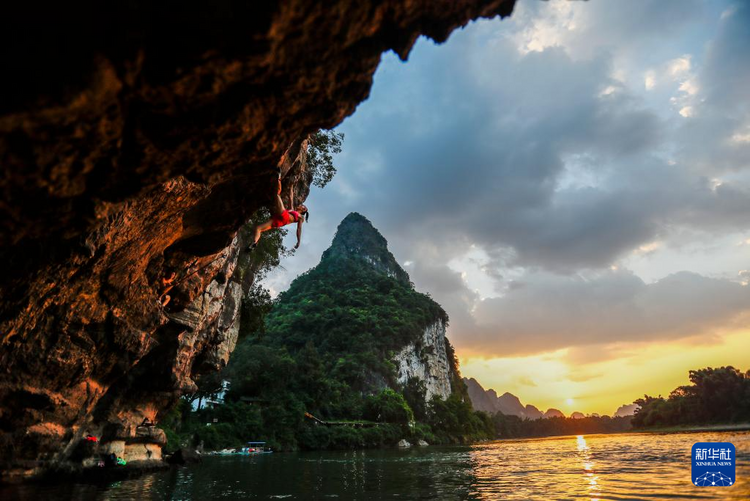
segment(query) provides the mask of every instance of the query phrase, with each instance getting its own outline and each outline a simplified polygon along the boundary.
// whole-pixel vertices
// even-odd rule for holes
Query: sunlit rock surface
[[[307,133],[337,125],[366,97],[382,53],[392,49],[404,59],[420,33],[442,42],[453,29],[475,18],[510,14],[514,0],[399,0],[371,2],[285,0],[276,2],[98,2],[49,4],[33,1],[3,5],[0,15],[4,73],[0,95],[0,191],[0,255],[3,268],[0,277],[0,464],[4,480],[34,475],[48,466],[70,459],[84,434],[91,433],[126,450],[144,416],[154,420],[182,394],[193,390],[196,375],[224,364],[236,340],[238,289],[233,283],[233,271],[241,244],[236,237],[238,228],[275,195],[275,167],[281,164],[285,188],[294,183],[298,202],[307,197],[310,178],[299,159]],[[162,281],[175,274],[171,290]]]
[[[451,368],[447,357],[445,337],[446,325],[441,319],[426,328],[421,340],[417,343],[410,343],[394,356],[399,383],[406,384],[409,379],[413,377],[422,381],[425,386],[425,397],[428,402],[435,395],[445,399],[451,395]]]

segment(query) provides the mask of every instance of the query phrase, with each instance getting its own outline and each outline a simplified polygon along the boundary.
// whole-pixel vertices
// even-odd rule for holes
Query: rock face
[[[485,390],[473,377],[469,379],[465,378],[463,380],[467,388],[474,409],[493,414],[500,412],[505,415],[512,415],[527,419],[538,419],[542,417],[542,413],[533,405],[529,405],[523,406],[518,397],[507,392],[498,397],[494,389]]]
[[[181,394],[194,388],[193,378],[225,362],[236,340],[238,289],[232,278],[240,246],[237,229],[275,195],[275,166],[281,165],[285,188],[294,184],[298,202],[306,198],[311,175],[304,168],[305,137],[318,128],[335,126],[367,96],[381,53],[391,48],[404,59],[420,33],[442,42],[453,29],[475,18],[510,14],[515,0],[395,0],[375,2],[288,0],[254,3],[219,0],[210,4],[187,2],[88,2],[79,9],[70,4],[40,5],[33,1],[2,8],[2,43],[5,69],[0,96],[0,191],[0,259],[0,454],[4,479],[33,475],[48,465],[68,459],[85,433],[92,433],[113,444],[130,440],[143,416],[153,420]],[[166,307],[164,278],[176,275]]]
[[[446,324],[441,320],[437,320],[433,325],[427,327],[421,340],[417,343],[410,343],[394,356],[394,361],[397,368],[398,382],[405,385],[409,379],[413,377],[417,378],[424,383],[426,392],[425,394],[427,402],[436,395],[444,399],[449,397],[451,393],[451,368],[447,356],[445,337]]]

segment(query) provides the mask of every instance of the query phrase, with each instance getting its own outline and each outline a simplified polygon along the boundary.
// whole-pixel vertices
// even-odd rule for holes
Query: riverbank
[[[527,435],[508,437],[499,437],[494,440],[540,439],[584,435],[610,435],[623,433],[628,434],[653,433],[653,434],[674,433],[726,432],[733,432],[750,431],[750,422],[746,423],[713,424],[707,425],[688,425],[664,427],[640,428],[633,428],[624,430],[612,431],[591,431],[581,430],[574,432],[568,432],[538,435]]]
[[[702,432],[719,432],[742,431],[750,431],[750,423],[734,423],[730,424],[700,425],[688,425],[640,429],[633,429],[629,431],[632,433],[677,433],[681,432],[685,433]]]

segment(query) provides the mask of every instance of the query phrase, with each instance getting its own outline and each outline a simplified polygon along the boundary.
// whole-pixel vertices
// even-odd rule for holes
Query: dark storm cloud
[[[376,158],[380,169],[367,174],[367,195],[362,198],[363,210],[384,224],[383,232],[403,238],[432,238],[439,247],[478,243],[488,249],[507,246],[515,251],[515,261],[505,264],[534,266],[563,271],[607,266],[633,249],[663,234],[665,224],[693,224],[702,229],[749,227],[750,213],[744,188],[727,183],[715,191],[698,177],[686,178],[683,165],[671,165],[653,155],[663,147],[669,125],[612,77],[612,58],[607,52],[584,60],[572,59],[560,46],[520,55],[510,39],[499,38],[489,43],[483,32],[466,30],[441,48],[421,44],[405,66],[393,62],[377,80],[372,98],[379,106],[362,106],[355,121],[368,127],[342,127],[347,134],[347,146],[361,158],[348,158],[347,166],[353,169]],[[647,11],[659,20],[681,11],[677,18],[687,22],[688,16],[673,2],[636,2],[635,12],[629,12],[633,25]],[[595,182],[580,185],[562,186],[567,168],[580,162]],[[645,31],[659,26],[656,22],[642,27]],[[616,92],[601,94],[609,86],[617,88]],[[398,70],[399,79],[390,77]]]
[[[446,242],[472,241],[490,247],[498,245],[511,246],[518,252],[518,262],[536,264],[553,268],[602,265],[655,233],[646,205],[628,206],[624,197],[599,188],[555,191],[564,169],[564,157],[572,153],[611,158],[632,158],[653,146],[659,136],[658,119],[635,103],[629,96],[600,98],[599,93],[609,82],[610,69],[604,59],[574,63],[560,48],[534,53],[515,61],[510,47],[505,47],[506,54],[491,54],[485,62],[493,84],[478,84],[466,47],[452,46],[452,53],[428,64],[428,68],[406,68],[406,73],[429,73],[435,65],[441,75],[449,62],[455,76],[447,82],[436,76],[434,85],[419,86],[419,98],[405,99],[416,92],[410,88],[394,88],[395,98],[405,95],[400,107],[374,111],[374,126],[364,138],[351,131],[347,140],[362,155],[380,157],[383,167],[374,183],[377,191],[369,194],[367,212],[381,214],[389,233],[436,235]],[[511,73],[496,59],[513,61]],[[420,221],[418,225],[403,225],[404,220]],[[555,79],[539,79],[544,74],[554,75]],[[415,81],[405,76],[409,86]]]

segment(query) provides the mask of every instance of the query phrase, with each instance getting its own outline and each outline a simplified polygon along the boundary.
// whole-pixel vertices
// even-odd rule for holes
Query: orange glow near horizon
[[[689,383],[688,370],[708,367],[733,366],[744,371],[750,369],[750,332],[743,330],[724,334],[707,341],[694,338],[671,342],[656,342],[605,350],[600,346],[585,347],[583,357],[579,348],[577,356],[569,348],[531,356],[486,358],[471,356],[460,358],[462,376],[475,378],[486,390],[492,388],[500,395],[507,392],[517,396],[524,405],[532,404],[543,412],[550,408],[556,408],[568,415],[575,411],[591,414],[612,415],[619,406],[631,403],[645,394],[667,397],[674,388]],[[580,360],[589,354],[603,353],[608,356],[603,360]],[[456,351],[461,355],[460,346]]]

